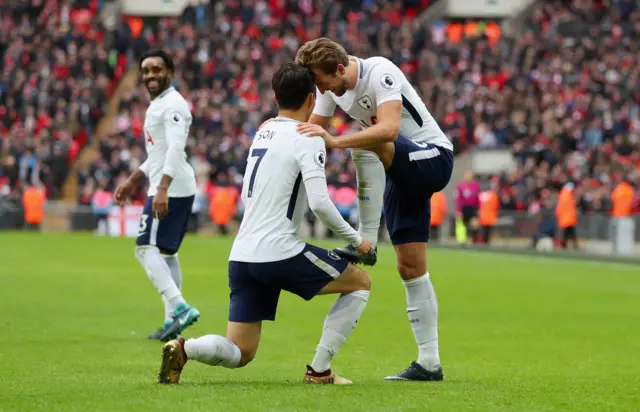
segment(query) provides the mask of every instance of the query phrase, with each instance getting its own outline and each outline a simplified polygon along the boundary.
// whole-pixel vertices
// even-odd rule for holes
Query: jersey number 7
[[[247,195],[249,198],[252,197],[252,193],[255,179],[257,171],[262,160],[268,149],[264,148],[259,149],[253,149],[251,153],[251,157],[256,157],[258,158],[255,163],[251,175],[248,189],[248,193]]]

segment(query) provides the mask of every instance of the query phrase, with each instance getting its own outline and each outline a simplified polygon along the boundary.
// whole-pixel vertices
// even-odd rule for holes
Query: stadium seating
[[[86,8],[71,8],[68,4],[60,7],[56,2],[1,2],[0,7],[0,47],[2,76],[0,80],[0,134],[5,138],[0,149],[0,195],[17,200],[26,185],[44,183],[48,198],[58,198],[61,194],[61,187],[69,171],[69,166],[85,143],[91,138],[93,130],[104,113],[104,104],[126,68],[126,43],[118,38],[118,34],[108,30],[96,19],[97,1],[74,2]]]
[[[132,42],[133,54],[138,55],[147,48],[163,45],[174,56],[176,67],[176,84],[192,105],[193,116],[192,137],[188,144],[188,151],[203,191],[211,195],[219,172],[226,172],[234,184],[241,183],[247,151],[256,128],[265,120],[276,114],[276,107],[270,88],[271,75],[280,63],[292,59],[301,42],[323,35],[340,40],[353,54],[365,56],[381,54],[399,63],[408,72],[413,72],[412,57],[421,46],[412,39],[422,37],[420,28],[413,23],[413,17],[429,2],[419,1],[393,1],[378,9],[367,2],[300,2],[296,7],[272,0],[263,7],[245,8],[238,2],[225,2],[225,8],[204,7],[201,14],[188,9],[182,17],[161,19],[156,27],[140,27],[141,21],[132,19],[139,37]],[[82,175],[81,182],[85,188],[82,203],[88,204],[91,188],[95,186],[95,176],[108,176],[114,183],[143,160],[144,154],[142,125],[148,98],[143,85],[124,95],[115,125],[116,133],[101,142],[101,157]],[[329,157],[327,166],[329,182],[334,188],[349,187],[353,192],[355,185],[355,170],[347,152],[334,150]],[[357,127],[339,116],[331,123],[334,133],[342,133]],[[136,199],[143,201],[145,188],[141,188]]]
[[[421,52],[419,70],[426,78],[421,90],[432,111],[460,151],[468,147],[491,148],[507,147],[512,150],[518,166],[514,172],[499,177],[503,209],[534,210],[545,196],[554,196],[567,181],[574,181],[581,187],[579,205],[582,212],[608,212],[610,208],[610,193],[622,178],[639,184],[640,149],[640,96],[637,92],[638,75],[637,54],[633,51],[640,26],[640,14],[635,1],[613,2],[612,7],[605,7],[602,2],[571,2],[549,1],[539,2],[519,34],[512,37],[490,35],[473,22],[435,25],[431,30],[434,43]]]
[[[0,128],[10,136],[3,153],[0,193],[17,195],[22,183],[44,175],[50,196],[57,197],[70,163],[103,114],[105,100],[123,74],[129,57],[129,67],[145,49],[163,46],[176,58],[176,85],[191,103],[194,120],[188,148],[203,193],[213,193],[219,172],[225,172],[226,184],[240,185],[247,151],[255,128],[277,111],[269,86],[270,75],[279,64],[292,58],[301,42],[322,35],[337,39],[355,56],[383,55],[398,64],[413,82],[437,120],[452,139],[458,153],[471,148],[487,149],[505,147],[512,150],[519,167],[512,173],[496,176],[503,210],[532,210],[547,196],[554,196],[569,179],[582,187],[579,204],[582,211],[608,212],[613,186],[624,177],[635,184],[640,183],[640,94],[636,93],[639,72],[635,50],[640,29],[640,13],[634,1],[621,1],[603,9],[600,2],[541,1],[516,36],[503,35],[498,24],[443,22],[422,28],[413,17],[428,5],[429,1],[388,1],[380,8],[373,2],[310,1],[290,2],[273,0],[252,6],[230,1],[188,9],[183,16],[149,21],[126,17],[109,31],[95,20],[95,3],[80,11],[48,7],[16,9],[1,5],[0,49],[5,52],[0,100]],[[111,188],[144,160],[142,125],[148,98],[142,85],[124,94],[115,123],[115,133],[100,140],[100,157],[80,175],[80,203],[89,204],[92,192],[102,183]],[[333,188],[355,188],[355,171],[346,151],[332,150],[327,162],[328,178]],[[339,115],[331,123],[331,132],[341,134],[360,127]],[[137,199],[142,202],[145,188],[140,189]]]

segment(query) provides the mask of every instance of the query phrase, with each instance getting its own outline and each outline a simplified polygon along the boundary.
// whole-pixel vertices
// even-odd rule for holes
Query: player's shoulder
[[[395,72],[400,70],[398,66],[388,59],[384,57],[380,56],[375,56],[363,60],[365,73],[380,73],[386,71],[391,71]]]
[[[148,111],[157,116],[166,118],[169,117],[176,118],[175,122],[179,123],[181,119],[191,119],[192,117],[188,102],[186,100],[178,91],[171,87],[158,97],[154,101],[152,105],[150,105]]]
[[[403,81],[404,76],[399,67],[385,57],[377,56],[364,60],[364,72],[369,81],[369,84],[373,87],[377,88],[382,87],[387,89],[394,88],[398,83]]]
[[[266,133],[276,133],[283,136],[281,139],[289,139],[298,136],[297,127],[298,122],[294,120],[285,118],[275,117],[276,118],[271,118],[263,122],[259,127],[256,132],[256,136]]]
[[[167,99],[164,105],[169,108],[173,108],[182,112],[186,113],[190,113],[189,105],[187,101],[180,92],[173,88],[172,87],[167,96]]]
[[[287,150],[295,151],[302,136],[297,130],[297,126],[299,122],[291,119],[276,117],[275,118],[271,118],[263,122],[256,131],[253,140],[255,142],[266,142],[271,146]]]

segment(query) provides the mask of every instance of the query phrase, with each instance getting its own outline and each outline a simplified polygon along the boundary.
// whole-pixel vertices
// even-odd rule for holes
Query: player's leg
[[[377,238],[382,207],[383,195],[386,178],[384,167],[381,161],[377,155],[371,151],[359,150],[352,150],[352,157],[356,170],[356,174],[358,189],[359,223],[358,229],[360,234],[371,241],[374,247],[377,243]]]
[[[331,362],[354,329],[366,306],[370,292],[371,284],[369,276],[361,269],[349,263],[332,252],[308,244],[304,251],[288,264],[289,274],[282,282],[284,289],[308,300],[320,294],[340,294],[325,318],[322,335],[312,362],[308,367],[303,382],[307,383],[336,384],[348,384],[352,382],[337,375],[331,370]]]
[[[182,273],[177,253],[173,254],[165,254],[161,249],[161,254],[170,269],[171,275],[177,287],[181,292],[182,280]],[[160,339],[163,335],[165,331],[173,322],[173,309],[168,300],[163,295],[162,299],[164,304],[164,319],[163,326],[153,333],[148,336],[149,339]]]
[[[482,227],[483,231],[483,243],[487,246],[490,242],[493,229],[493,226],[491,225],[486,225]]]
[[[243,323],[239,322],[229,322],[227,328],[227,337],[211,334],[187,340],[181,338],[169,341],[163,346],[162,355],[162,361],[158,379],[159,383],[174,384],[179,383],[182,371],[188,360],[197,361],[212,366],[218,366],[232,369],[242,367],[252,361],[256,354],[260,339],[262,322]]]
[[[443,379],[438,350],[438,306],[436,294],[427,267],[427,248],[430,232],[430,199],[432,193],[443,189],[449,181],[453,165],[453,154],[445,149],[429,145],[419,145],[400,136],[395,143],[395,152],[392,165],[387,171],[389,178],[385,192],[384,204],[387,226],[397,257],[397,267],[405,287],[408,318],[418,347],[418,360],[414,362],[404,371],[384,379],[391,380],[413,380],[430,381]]]
[[[280,288],[268,282],[268,278],[262,279],[260,271],[262,264],[229,261],[229,285],[231,292],[230,296],[229,315],[226,338],[215,335],[209,335],[196,339],[190,339],[184,343],[185,353],[188,358],[215,366],[223,366],[229,368],[235,368],[245,366],[254,359],[259,345],[262,321],[275,319],[280,292]],[[270,263],[265,270],[268,274]]]
[[[438,331],[437,327],[438,307],[436,296],[427,267],[427,251],[430,223],[428,201],[403,197],[403,191],[390,181],[385,195],[385,210],[388,216],[387,226],[397,257],[397,268],[405,288],[408,319],[418,347],[418,360],[410,365],[406,370],[395,375],[386,377],[387,380],[442,380],[443,376],[438,353]]]
[[[576,229],[576,225],[567,228],[566,231],[567,235],[566,236],[568,240],[570,239],[572,243],[575,250],[578,250],[578,241]],[[567,246],[568,248],[568,243]]]
[[[194,196],[179,198],[171,198],[169,201],[169,211],[167,216],[164,220],[171,218],[166,227],[168,229],[159,235],[158,240],[159,244],[162,245],[163,256],[167,263],[171,271],[172,277],[179,291],[182,285],[182,273],[177,254],[188,228],[189,220],[194,200]],[[173,321],[171,325],[159,339],[163,341],[167,341],[176,337],[186,328],[199,320],[200,314],[197,309],[184,302],[175,307],[171,315]]]
[[[280,290],[265,283],[260,282],[252,275],[250,266],[259,264],[229,261],[229,286],[231,290],[229,312],[229,319],[226,337],[212,334],[193,339],[176,339],[169,342],[163,347],[163,359],[159,376],[159,383],[178,383],[182,371],[188,360],[193,360],[213,366],[220,366],[228,368],[236,368],[244,366],[254,359],[259,345],[262,321],[275,319]]]
[[[322,334],[314,357],[305,377],[306,383],[322,383],[332,375],[331,362],[350,335],[358,322],[366,306],[370,293],[371,281],[368,275],[361,269],[349,263],[346,268],[339,277],[323,287],[319,294],[340,294],[330,309],[324,321]],[[334,378],[334,383],[351,383],[345,381],[335,382],[339,377]]]
[[[352,245],[334,249],[337,254],[351,262],[371,266],[377,262],[377,243],[380,229],[383,195],[386,182],[385,170],[391,166],[395,151],[394,143],[389,142],[368,150],[353,150],[352,155],[356,168],[358,183],[359,233],[374,243],[374,248],[370,254],[360,255]]]
[[[164,253],[162,256],[167,264],[170,270],[172,278],[177,287],[181,292],[182,286],[182,272],[179,259],[177,253],[172,254]],[[166,319],[171,319],[171,308],[166,301],[165,308],[165,315]]]
[[[428,243],[424,242],[414,242],[410,243],[393,245],[397,256],[397,266],[405,288],[407,311],[409,321],[418,349],[418,360],[412,363],[408,369],[398,374],[385,378],[389,380],[443,380],[443,375],[439,357],[438,336],[438,306],[437,297],[427,267],[426,251]]]
[[[358,230],[361,235],[371,241],[373,245],[373,252],[365,256],[359,258],[358,262],[367,265],[375,265],[377,258],[376,248],[378,237],[382,209],[383,195],[386,178],[384,165],[378,155],[372,151],[364,150],[352,150],[352,157],[356,170],[358,190],[359,223]],[[353,260],[358,256],[355,249],[351,244],[344,247],[335,249],[336,252],[348,259]]]
[[[185,234],[189,216],[194,197],[169,198],[169,210],[167,216],[161,220],[151,217],[151,204],[152,198],[149,199],[143,213],[143,221],[137,243],[136,254],[156,288],[162,295],[166,305],[164,313],[170,313],[170,319],[166,319],[161,333],[157,332],[148,337],[167,341],[174,338],[187,327],[198,321],[200,315],[198,310],[189,305],[183,297],[180,290],[181,282],[181,271],[177,257],[173,256],[177,253]],[[180,284],[176,284],[177,279]]]
[[[171,270],[163,258],[157,245],[157,234],[159,229],[160,221],[152,217],[152,213],[151,206],[153,197],[149,197],[145,205],[141,219],[139,231],[136,242],[137,246],[135,251],[136,257],[145,271],[158,292],[160,293],[165,304],[165,321],[163,326],[157,331],[149,336],[150,339],[159,339],[167,328],[171,325],[172,320],[170,316],[174,308],[181,301],[182,296],[171,275]]]

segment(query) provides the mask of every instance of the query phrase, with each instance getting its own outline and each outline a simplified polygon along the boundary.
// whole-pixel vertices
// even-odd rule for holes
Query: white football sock
[[[408,281],[403,281],[406,290],[407,304],[407,311],[409,319],[419,351],[418,360],[417,362],[427,370],[434,370],[440,365],[440,361],[438,347],[438,330],[437,326],[438,314],[438,305],[436,296],[428,271],[425,275]]]
[[[171,275],[177,288],[181,291],[182,279],[182,274],[180,264],[177,253],[173,255],[162,255],[169,268],[171,272]]]
[[[174,320],[173,319],[173,312],[171,308],[171,306],[168,301],[164,296],[162,296],[162,300],[164,305],[164,320],[165,322]]]
[[[354,329],[366,306],[370,292],[363,290],[345,294],[341,294],[331,308],[325,320],[321,339],[311,366],[315,372],[321,373],[330,369],[330,363],[341,347]]]
[[[238,346],[225,337],[217,335],[206,335],[198,338],[186,340],[184,345],[184,349],[189,360],[195,360],[213,366],[222,366],[228,368],[235,368],[239,365],[241,358],[241,352]]]
[[[352,150],[352,158],[356,168],[358,187],[359,223],[358,230],[361,235],[371,241],[374,246],[377,244],[382,210],[384,192],[386,183],[386,176],[383,164],[375,153],[361,150]]]
[[[136,249],[136,256],[139,261],[159,293],[165,298],[172,313],[178,304],[185,303],[180,291],[176,285],[171,275],[171,270],[161,255],[158,248],[154,246],[138,246]]]
[[[178,259],[178,255],[177,253],[173,255],[169,255],[163,254],[161,255],[167,264],[171,272],[171,276],[178,290],[181,290],[182,278],[180,263]],[[165,321],[172,320],[173,311],[167,299],[163,295],[163,299],[165,310]]]

